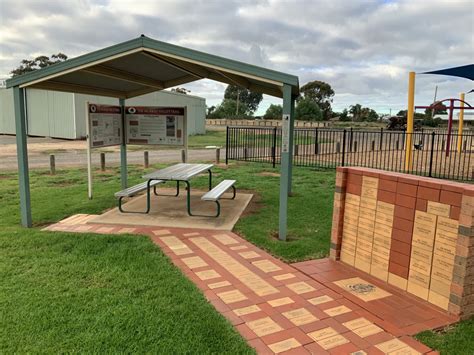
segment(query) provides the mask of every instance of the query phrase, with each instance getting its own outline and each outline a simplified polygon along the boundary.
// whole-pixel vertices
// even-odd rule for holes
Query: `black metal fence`
[[[413,151],[411,169],[405,170],[405,147],[408,133],[401,131],[389,131],[385,130],[369,131],[314,128],[295,128],[294,134],[293,161],[294,166],[319,167],[334,168],[338,166],[360,166],[454,180],[474,181],[474,133],[468,132],[459,136],[455,129],[449,138],[447,132],[438,130],[434,131],[417,131],[411,134]],[[281,127],[227,127],[226,150],[226,161],[233,160],[259,162],[265,162],[275,165],[280,163],[281,139]]]

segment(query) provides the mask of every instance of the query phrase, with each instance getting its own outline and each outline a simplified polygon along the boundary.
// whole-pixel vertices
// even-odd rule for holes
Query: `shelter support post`
[[[120,159],[121,183],[121,187],[122,189],[126,189],[128,185],[127,180],[128,176],[127,161],[127,150],[126,146],[125,127],[125,99],[119,99],[119,105],[121,106],[122,110],[122,142],[120,146]]]
[[[461,93],[460,96],[460,101],[461,99],[460,105],[461,109],[459,115],[458,134],[457,149],[458,153],[461,153],[462,147],[462,136],[463,130],[464,108],[465,93]]]
[[[31,202],[30,197],[29,174],[27,144],[27,134],[25,108],[24,89],[15,86],[13,87],[14,101],[14,108],[16,131],[17,157],[18,161],[19,190],[20,198],[20,204],[21,222],[22,226],[29,228],[32,227]]]
[[[291,107],[290,120],[289,141],[289,149],[288,180],[288,195],[290,196],[292,192],[292,172],[293,162],[294,140],[294,130],[295,108],[295,101],[292,97],[291,102],[291,104],[290,109]]]
[[[406,152],[405,163],[405,171],[409,171],[412,169],[413,153],[412,155],[413,145],[413,137],[414,115],[414,107],[415,85],[415,72],[409,72],[408,98],[407,117],[406,137],[405,154]]]
[[[290,148],[291,146],[291,135],[292,127],[294,124],[294,117],[292,117],[292,106],[294,106],[294,99],[292,96],[292,89],[290,85],[283,85],[283,116],[282,125],[287,125],[287,127],[282,127],[281,161],[280,193],[279,203],[279,240],[286,240],[287,230],[288,199],[289,189],[291,182],[291,164],[292,162],[290,158],[291,152]],[[288,120],[284,120],[286,116],[290,116]]]

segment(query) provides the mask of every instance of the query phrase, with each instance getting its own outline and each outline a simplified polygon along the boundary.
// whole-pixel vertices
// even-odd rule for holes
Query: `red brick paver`
[[[288,265],[231,232],[220,231],[110,225],[87,224],[88,215],[81,215],[50,226],[44,230],[113,234],[131,233],[148,235],[184,274],[198,286],[210,303],[234,325],[239,332],[258,353],[333,354],[368,354],[375,353],[414,354],[427,353],[432,350],[408,336],[423,330],[440,327],[455,322],[457,319],[429,304],[340,263],[328,259],[316,260]],[[355,280],[355,290],[369,283],[368,292],[359,294],[340,286],[348,279]]]

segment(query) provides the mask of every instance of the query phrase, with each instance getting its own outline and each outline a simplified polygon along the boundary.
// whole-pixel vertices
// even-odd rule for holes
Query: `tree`
[[[321,81],[316,80],[307,83],[300,88],[300,96],[298,100],[299,101],[303,99],[308,99],[316,103],[323,112],[323,120],[329,120],[331,116],[331,105],[335,92],[328,83]]]
[[[367,107],[363,107],[365,108],[362,108],[362,120],[365,121],[373,122],[378,120],[379,117],[375,110],[371,109]]]
[[[59,54],[54,54],[50,57],[44,56],[39,56],[31,60],[27,59],[23,59],[20,63],[20,66],[10,72],[13,77],[44,68],[53,64],[67,60],[68,56],[62,53],[57,53]]]
[[[318,105],[312,100],[308,98],[309,99],[303,99],[298,101],[296,108],[296,112],[295,113],[296,119],[300,120],[313,121],[319,121],[323,120],[323,115],[322,111]]]
[[[185,94],[185,95],[192,92],[190,91],[192,90],[189,90],[185,88],[178,87],[176,88],[171,89],[172,92],[176,92],[178,93]]]
[[[216,106],[212,105],[214,106],[207,107],[207,113],[206,117],[208,118],[212,118],[211,117],[212,114],[216,108]]]
[[[357,121],[361,120],[362,114],[362,106],[359,104],[354,104],[356,105],[351,105],[349,109],[349,113],[352,115],[353,121]]]
[[[242,106],[240,112],[237,116],[236,112],[237,104],[236,100],[228,99],[224,99],[221,104],[219,104],[210,114],[209,112],[208,118],[247,118],[251,116],[248,111],[243,113],[242,109],[247,108]]]
[[[272,104],[271,104],[266,111],[265,116],[264,114],[264,119],[282,119],[283,112],[282,105]]]
[[[345,109],[339,114],[339,121],[350,121],[349,114],[348,116],[348,111],[349,110]]]
[[[236,110],[234,114],[235,116],[239,116],[240,113],[244,113],[247,115],[252,115],[257,110],[259,105],[263,98],[263,95],[260,93],[256,93],[244,88],[238,86],[232,85],[228,85],[225,91],[224,96],[224,100],[227,99],[234,100],[236,103]]]

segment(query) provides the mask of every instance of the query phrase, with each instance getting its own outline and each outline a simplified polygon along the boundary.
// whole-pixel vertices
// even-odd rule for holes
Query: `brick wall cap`
[[[349,167],[348,169],[347,167],[347,172],[350,174],[362,175],[362,170],[360,168],[356,167]]]
[[[401,182],[414,185],[419,185],[420,177],[412,175],[406,174],[402,174],[398,177],[398,181]]]
[[[379,178],[383,180],[396,181],[394,182],[398,181],[398,176],[391,172],[386,172],[382,174],[380,174]]]

